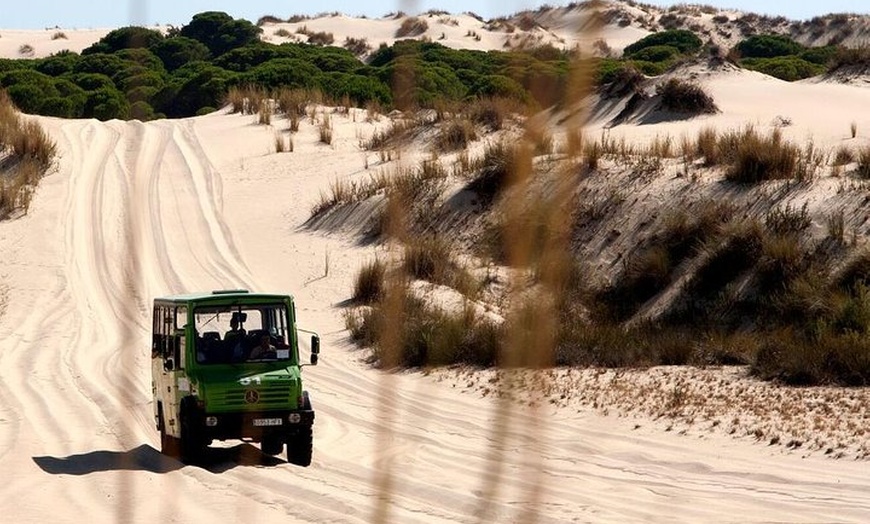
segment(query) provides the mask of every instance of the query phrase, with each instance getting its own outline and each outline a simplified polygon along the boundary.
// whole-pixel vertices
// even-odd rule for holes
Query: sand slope
[[[417,374],[382,375],[361,363],[362,353],[347,343],[339,303],[348,297],[353,273],[376,248],[358,246],[353,239],[308,232],[303,225],[318,194],[335,178],[366,176],[355,130],[370,125],[334,116],[336,139],[332,147],[317,143],[316,127],[303,123],[294,153],[272,154],[274,129],[252,124],[251,117],[218,114],[192,119],[151,123],[41,120],[60,145],[59,169],[42,182],[28,216],[0,224],[0,284],[5,305],[0,321],[0,468],[9,479],[0,488],[1,510],[7,522],[242,522],[370,522],[383,512],[392,522],[527,522],[534,511],[541,522],[864,521],[870,516],[870,484],[865,463],[781,454],[761,445],[720,437],[690,438],[634,426],[634,421],[566,408],[507,406]],[[212,451],[203,467],[187,466],[160,455],[152,415],[149,369],[149,301],[159,294],[238,286],[296,294],[301,324],[323,334],[323,364],[304,370],[317,412],[314,464],[305,470],[261,455],[255,447],[234,442]],[[382,506],[377,493],[385,484],[392,495]]]

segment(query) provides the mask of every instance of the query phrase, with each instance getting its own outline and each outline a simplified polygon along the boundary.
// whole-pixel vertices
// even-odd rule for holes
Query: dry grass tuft
[[[755,183],[770,180],[792,178],[795,174],[802,155],[797,147],[783,140],[779,129],[773,130],[769,136],[761,136],[754,129],[750,128],[737,137],[736,142],[727,147],[733,147],[733,155],[734,159],[726,173],[726,180],[741,183]]]
[[[444,152],[454,151],[460,149],[465,149],[469,143],[477,139],[477,135],[473,123],[469,120],[462,118],[458,119],[454,119],[441,126],[439,133],[435,141],[435,146],[436,150]]]
[[[329,116],[327,113],[323,113],[322,120],[319,126],[319,138],[320,142],[328,145],[332,144],[333,136],[333,129],[331,121]]]
[[[523,174],[531,173],[531,157],[527,150],[523,150],[524,144],[516,145],[509,145],[505,140],[487,144],[482,158],[472,164],[473,172],[464,174],[469,178],[468,189],[476,193],[485,207],[491,204],[507,189],[512,180]]]
[[[870,146],[866,146],[858,152],[856,173],[859,178],[866,180],[870,179]]]
[[[383,261],[377,259],[364,265],[360,270],[354,282],[354,287],[352,299],[356,304],[372,304],[384,298],[387,266]]]
[[[719,111],[712,98],[697,84],[673,78],[662,84],[658,85],[656,90],[661,99],[661,104],[664,109],[680,113],[693,114],[712,114]]]
[[[56,155],[56,145],[34,120],[22,120],[7,94],[0,89],[0,158],[5,157],[0,167],[3,171],[0,180],[0,216],[6,217],[18,210],[27,213],[33,193],[40,179],[53,163]]]
[[[424,33],[428,30],[428,23],[423,19],[415,17],[411,17],[404,19],[395,33],[395,37],[398,38],[411,37],[418,36]]]

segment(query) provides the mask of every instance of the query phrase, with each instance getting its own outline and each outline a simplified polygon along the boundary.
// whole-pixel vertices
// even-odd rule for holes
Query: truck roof
[[[170,302],[177,303],[200,302],[225,301],[225,300],[249,303],[254,303],[260,300],[266,300],[270,301],[292,299],[290,295],[285,294],[263,293],[252,293],[244,289],[233,289],[231,290],[216,290],[209,292],[197,292],[159,297],[155,297],[154,301]]]

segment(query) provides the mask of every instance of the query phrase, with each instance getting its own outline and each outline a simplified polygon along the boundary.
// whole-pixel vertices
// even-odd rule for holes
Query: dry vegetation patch
[[[56,145],[35,121],[22,119],[20,115],[4,91],[0,90],[0,217],[5,218],[17,212],[27,212],[34,192],[40,179],[52,166],[56,153]]]
[[[418,36],[424,33],[428,30],[428,24],[425,19],[414,17],[410,17],[404,19],[395,33],[395,38],[401,38]]]

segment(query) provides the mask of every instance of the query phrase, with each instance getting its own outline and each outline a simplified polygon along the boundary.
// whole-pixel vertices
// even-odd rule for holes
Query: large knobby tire
[[[163,412],[162,404],[158,410],[158,428],[160,433],[161,443],[161,453],[172,458],[180,458],[179,442],[177,438],[171,436],[166,433],[165,418]]]
[[[298,433],[287,436],[287,461],[293,464],[305,467],[310,466],[312,459],[313,437],[313,432],[311,426],[301,429]]]
[[[271,435],[263,437],[261,444],[261,450],[264,454],[274,456],[279,455],[283,451],[284,441],[280,435]]]
[[[205,447],[203,440],[196,427],[193,418],[195,413],[188,403],[183,403],[182,406],[180,420],[181,424],[180,451],[180,457],[183,462],[188,463],[197,461],[201,457]]]

